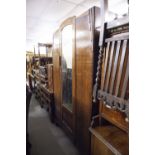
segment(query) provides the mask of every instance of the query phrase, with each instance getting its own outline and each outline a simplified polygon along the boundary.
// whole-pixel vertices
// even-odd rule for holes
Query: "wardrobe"
[[[97,63],[98,55],[98,45],[99,33],[98,28],[100,24],[100,10],[98,7],[94,7],[77,17],[71,17],[62,22],[62,23],[54,34],[53,41],[53,73],[54,89],[55,111],[55,122],[62,127],[77,146],[81,150],[82,154],[86,154],[89,155],[90,145],[90,134],[88,129],[90,126],[92,115],[98,114],[98,106],[95,104],[93,108],[92,99],[93,87],[95,79],[95,75]]]

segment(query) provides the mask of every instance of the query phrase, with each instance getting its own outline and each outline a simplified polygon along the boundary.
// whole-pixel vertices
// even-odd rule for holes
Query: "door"
[[[61,73],[61,97],[62,115],[62,119],[63,125],[68,133],[69,133],[72,138],[74,134],[75,122],[75,107],[74,103],[75,89],[75,48],[75,17],[70,17],[72,18],[69,18],[62,23],[60,27],[60,49]]]

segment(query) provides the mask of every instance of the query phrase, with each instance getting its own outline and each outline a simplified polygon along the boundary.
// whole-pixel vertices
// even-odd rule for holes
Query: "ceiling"
[[[63,20],[70,16],[77,15],[78,15],[85,11],[89,8],[95,5],[99,7],[99,0],[27,0],[26,3],[26,50],[33,50],[34,45],[37,45],[38,42],[47,43],[53,42],[52,41],[52,35],[53,33]]]
[[[100,6],[100,0],[26,0],[26,50],[29,51],[33,51],[34,46],[38,46],[37,45],[38,42],[45,43],[52,43],[52,36],[54,31],[55,31],[62,21],[69,17],[74,15],[77,16],[79,15],[93,6]],[[128,1],[126,0],[111,0],[108,2],[112,2],[112,6],[116,6],[116,1],[118,5],[124,1]],[[117,9],[120,10],[122,9]]]

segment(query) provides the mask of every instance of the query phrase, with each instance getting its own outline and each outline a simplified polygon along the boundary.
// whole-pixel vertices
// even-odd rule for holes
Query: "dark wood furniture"
[[[92,109],[92,96],[93,86],[95,79],[95,72],[97,64],[98,52],[98,47],[99,31],[95,28],[99,27],[100,9],[96,7],[93,7],[81,15],[77,17],[73,17],[69,18],[62,23],[59,28],[54,34],[53,43],[53,69],[54,89],[55,111],[55,117],[56,123],[63,127],[67,133],[76,144],[83,154],[89,154],[90,146],[90,134],[88,129],[90,124],[92,115],[97,114],[97,108],[96,104]],[[68,25],[72,25],[72,31],[67,34],[72,36],[72,61],[66,69],[64,58],[65,60],[65,55],[68,55],[69,49],[67,54],[63,52],[63,30],[69,28]],[[63,95],[63,93],[69,94],[71,99],[71,104],[67,105]],[[67,83],[71,83],[68,86]],[[71,94],[67,93],[71,91]]]
[[[92,122],[90,129],[91,135],[91,155],[129,155],[129,138],[128,134],[129,124],[129,116],[128,112],[129,108],[129,36],[128,32],[129,30],[129,26],[128,17],[123,17],[125,18],[115,20],[109,23],[106,23],[105,30],[105,40],[103,46],[103,56],[102,60],[100,74],[101,72],[101,83],[98,91],[97,92],[97,98],[100,104],[99,114],[93,117]]]

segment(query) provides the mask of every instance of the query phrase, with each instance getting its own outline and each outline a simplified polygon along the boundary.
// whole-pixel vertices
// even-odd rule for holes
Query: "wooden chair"
[[[129,25],[128,21],[128,17],[124,17],[124,18],[114,21],[105,25],[105,37],[103,48],[103,56],[100,52],[99,61],[101,61],[101,66],[98,66],[98,70],[97,74],[101,76],[99,88],[97,91],[97,99],[99,102],[99,114],[93,117],[91,126],[89,129],[92,135],[91,138],[91,155],[129,155],[128,140],[129,116],[129,38],[128,29]]]

